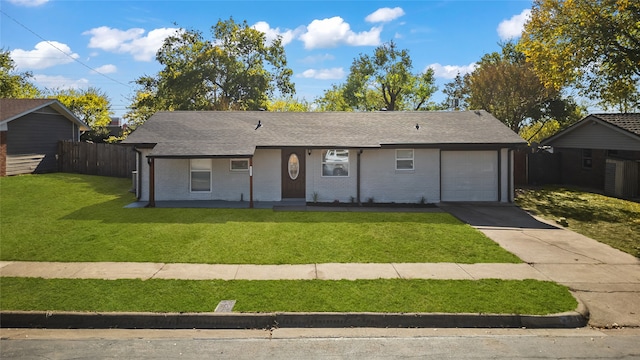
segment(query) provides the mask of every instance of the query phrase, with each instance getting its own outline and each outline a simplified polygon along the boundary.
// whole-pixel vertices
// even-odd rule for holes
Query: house
[[[560,178],[562,184],[593,188],[614,196],[630,198],[638,196],[640,187],[640,113],[619,113],[617,114],[595,114],[589,115],[570,127],[545,140],[540,144],[552,147],[555,154],[560,154]]]
[[[80,132],[89,130],[88,126],[80,120],[56,99],[0,99],[0,176],[58,171],[56,157],[59,141],[64,140],[78,141],[80,137]]]
[[[154,207],[156,201],[214,200],[247,201],[251,207],[254,201],[280,201],[295,199],[315,202],[437,203],[443,201],[474,201],[511,202],[513,198],[513,149],[527,145],[525,141],[486,111],[446,112],[237,112],[177,111],[156,113],[123,142],[133,144],[137,153],[138,198]]]

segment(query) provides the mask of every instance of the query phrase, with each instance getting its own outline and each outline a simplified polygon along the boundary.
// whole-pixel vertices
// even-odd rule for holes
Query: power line
[[[97,74],[102,76],[107,79],[121,85],[131,88],[131,86],[113,78],[87,65],[81,61],[62,50],[48,40],[47,40],[31,29],[11,16],[1,9],[0,8],[0,13],[1,13],[11,20],[31,33],[52,47],[71,59],[81,65]]]

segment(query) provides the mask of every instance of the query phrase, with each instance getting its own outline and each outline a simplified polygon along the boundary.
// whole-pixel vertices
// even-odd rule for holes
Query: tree
[[[457,111],[462,110],[467,108],[466,100],[466,95],[465,78],[458,72],[456,76],[453,81],[444,85],[443,93],[447,96],[442,105],[443,109],[449,109]]]
[[[268,98],[274,96],[277,90],[284,97],[295,94],[294,85],[291,81],[292,70],[287,67],[285,52],[279,37],[268,45],[264,33],[250,27],[246,21],[238,25],[232,18],[226,21],[221,20],[211,28],[212,39],[208,40],[198,31],[182,29],[173,36],[167,38],[155,58],[164,68],[155,76],[144,76],[134,81],[140,86],[130,110],[137,113],[127,115],[127,119],[135,118],[137,123],[142,123],[150,112],[161,110],[256,110],[266,107]]]
[[[629,111],[640,108],[640,2],[631,0],[535,0],[532,8],[531,17],[525,25],[524,32],[518,47],[527,57],[537,74],[546,86],[560,89],[566,86],[575,86],[581,94],[599,102],[605,107],[616,107],[621,111]]]
[[[92,130],[82,135],[82,140],[90,140],[96,142],[103,142],[110,135],[106,127],[111,121],[112,114],[110,101],[107,95],[99,89],[91,87],[85,90],[77,89],[49,90],[48,97],[55,98],[68,108],[77,117],[88,125]]]
[[[553,87],[547,87],[537,76],[533,70],[531,63],[526,62],[524,55],[515,49],[515,44],[510,42],[502,45],[502,51],[484,55],[473,72],[465,77],[465,100],[471,109],[482,109],[487,110],[518,134],[522,127],[535,122],[553,119],[563,121],[572,115],[577,106],[572,98],[563,98],[561,92]]]
[[[375,48],[373,56],[362,54],[353,61],[345,85],[334,85],[333,89],[325,93],[321,101],[324,108],[342,109],[345,105],[353,110],[366,111],[372,111],[384,108],[389,111],[400,110],[417,110],[429,107],[428,100],[437,89],[434,85],[435,80],[433,70],[429,69],[423,73],[415,74],[411,73],[412,63],[407,50],[399,50],[393,41]],[[332,101],[341,101],[337,104],[331,104]],[[342,99],[336,98],[340,93]]]
[[[266,110],[274,112],[306,112],[310,111],[310,105],[307,101],[295,99],[291,97],[289,98],[280,98],[268,101],[267,108]]]
[[[344,94],[344,85],[334,85],[329,89],[324,91],[323,95],[315,100],[315,102],[318,106],[318,111],[353,111],[353,108],[346,102]]]
[[[32,77],[32,74],[28,72],[16,72],[16,66],[8,50],[0,50],[0,98],[36,98],[41,96],[41,93],[39,89],[28,80]]]
[[[539,143],[543,140],[553,135],[562,129],[559,121],[553,119],[548,121],[542,122],[536,122],[530,125],[526,125],[522,128],[520,132],[520,136],[524,139],[530,144],[535,143]]]
[[[435,74],[433,69],[429,68],[424,72],[413,76],[407,88],[406,95],[403,99],[406,105],[402,107],[410,108],[415,111],[420,110],[432,110],[436,104],[428,101],[433,94],[438,89],[435,85]]]

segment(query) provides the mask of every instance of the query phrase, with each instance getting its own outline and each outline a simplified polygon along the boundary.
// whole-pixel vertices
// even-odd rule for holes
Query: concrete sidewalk
[[[542,272],[526,263],[514,264],[499,263],[495,264],[421,263],[334,263],[287,265],[238,265],[216,264],[154,263],[85,262],[79,263],[48,262],[0,262],[0,277],[30,277],[84,279],[171,279],[194,280],[306,280],[317,279],[321,280],[360,279],[457,279],[474,280],[492,278],[519,280],[526,279],[549,280]]]
[[[640,259],[592,239],[556,225],[539,217],[532,216],[515,205],[478,204],[442,204],[441,208],[474,227],[533,267],[549,279],[569,287],[573,294],[585,304],[590,312],[590,325],[597,327],[640,327]]]

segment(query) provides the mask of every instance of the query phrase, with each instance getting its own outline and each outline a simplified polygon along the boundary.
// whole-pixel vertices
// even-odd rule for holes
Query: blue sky
[[[519,36],[532,3],[520,0],[484,1],[477,0],[419,1],[201,1],[39,0],[0,0],[0,46],[10,52],[20,71],[30,71],[34,76],[33,81],[41,88],[79,88],[96,87],[106,92],[110,99],[116,116],[123,116],[135,92],[134,80],[143,75],[154,75],[161,69],[154,57],[164,38],[180,27],[199,30],[208,35],[210,28],[219,20],[233,19],[238,22],[244,21],[267,34],[267,39],[278,34],[283,36],[288,65],[293,71],[297,98],[311,101],[335,84],[344,82],[353,59],[362,54],[372,54],[375,47],[392,40],[402,49],[407,49],[413,62],[414,72],[420,72],[429,67],[434,68],[439,89],[432,99],[440,102],[444,97],[440,90],[457,74],[472,71],[474,64],[486,53],[500,50],[499,43]]]

